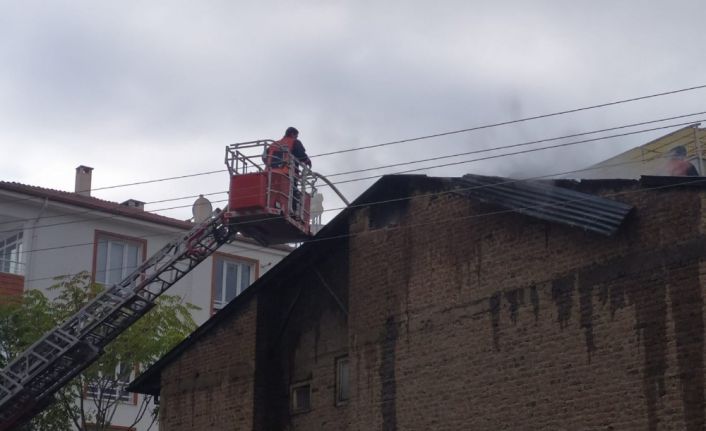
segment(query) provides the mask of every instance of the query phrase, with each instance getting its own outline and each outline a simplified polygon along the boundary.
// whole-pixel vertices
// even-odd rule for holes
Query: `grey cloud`
[[[0,19],[0,102],[0,146],[19,145],[20,168],[9,171],[8,162],[0,160],[0,168],[18,181],[37,181],[37,176],[27,177],[32,151],[44,151],[56,167],[69,172],[79,163],[94,164],[98,181],[126,182],[221,168],[224,145],[240,140],[278,137],[288,124],[299,127],[310,154],[430,134],[702,83],[704,61],[688,47],[703,45],[698,1],[648,7],[612,2],[558,5],[554,2],[507,2],[451,1],[433,5],[427,2],[178,2],[54,2],[28,2],[5,4]],[[568,130],[583,131],[702,109],[703,92],[444,138],[315,159],[315,168],[325,174],[561,135]],[[623,140],[433,170],[432,174],[457,175],[468,172],[520,175],[577,168],[648,140],[658,133]],[[174,183],[173,187],[156,186],[104,192],[108,198],[133,197],[144,200],[224,189],[223,177],[212,177]],[[352,198],[370,182],[345,186]]]

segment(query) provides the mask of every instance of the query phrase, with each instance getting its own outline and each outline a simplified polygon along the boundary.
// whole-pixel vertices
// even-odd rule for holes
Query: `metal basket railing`
[[[273,202],[273,196],[279,195],[287,199],[287,209],[285,214],[298,220],[308,222],[310,218],[310,213],[304,204],[306,196],[312,197],[316,191],[316,181],[318,177],[306,164],[300,162],[290,151],[288,147],[271,140],[257,140],[232,144],[226,147],[225,163],[231,176],[262,172],[267,172],[266,199],[267,203]],[[288,177],[292,185],[285,193],[273,187],[273,179],[277,176]],[[268,158],[268,152],[273,145],[279,146],[278,151],[282,156],[276,159],[278,167],[274,168],[267,166]]]

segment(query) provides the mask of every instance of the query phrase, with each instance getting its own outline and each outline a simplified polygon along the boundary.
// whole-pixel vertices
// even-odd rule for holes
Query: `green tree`
[[[107,346],[104,353],[95,363],[56,394],[57,402],[38,416],[28,425],[27,430],[54,430],[61,431],[75,428],[102,431],[109,427],[125,393],[123,389],[134,373],[155,361],[196,328],[190,313],[198,308],[175,296],[161,295],[155,307]],[[83,272],[72,276],[59,277],[50,289],[55,296],[52,301],[37,290],[26,291],[21,301],[0,305],[0,362],[4,363],[9,358],[22,351],[47,331],[77,311],[104,288],[91,282],[90,274]],[[147,414],[152,415],[152,424],[156,418],[156,412],[149,410],[151,396],[141,397],[133,426]]]
[[[6,300],[0,303],[0,367],[4,367],[11,358],[28,347],[46,332],[54,326],[55,322],[51,302],[38,290],[29,290],[24,293],[23,297],[18,300]],[[70,411],[55,403],[34,418],[32,422],[22,427],[20,431],[48,430],[65,431],[73,430]]]

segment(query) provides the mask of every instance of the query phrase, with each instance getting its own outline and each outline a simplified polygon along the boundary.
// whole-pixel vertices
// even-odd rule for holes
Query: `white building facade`
[[[28,289],[39,289],[51,296],[47,289],[55,282],[54,277],[88,271],[96,283],[111,284],[118,282],[141,262],[159,250],[175,237],[193,227],[193,223],[144,212],[142,202],[130,200],[120,204],[90,197],[90,182],[91,168],[80,166],[77,170],[76,191],[68,192],[0,181],[0,295],[17,295]],[[238,238],[230,244],[226,244],[172,287],[166,294],[178,296],[200,308],[193,312],[193,318],[199,325],[246,288],[258,277],[287,255],[291,249],[284,246],[264,247],[246,238]],[[145,431],[151,422],[148,414],[132,428],[125,428],[133,423],[141,402],[130,394],[121,402],[112,421],[115,429]]]

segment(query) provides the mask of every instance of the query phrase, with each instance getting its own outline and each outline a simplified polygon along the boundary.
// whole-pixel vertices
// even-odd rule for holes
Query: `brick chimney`
[[[76,168],[75,187],[75,193],[85,196],[90,196],[91,186],[91,180],[92,172],[93,168],[81,165]]]

